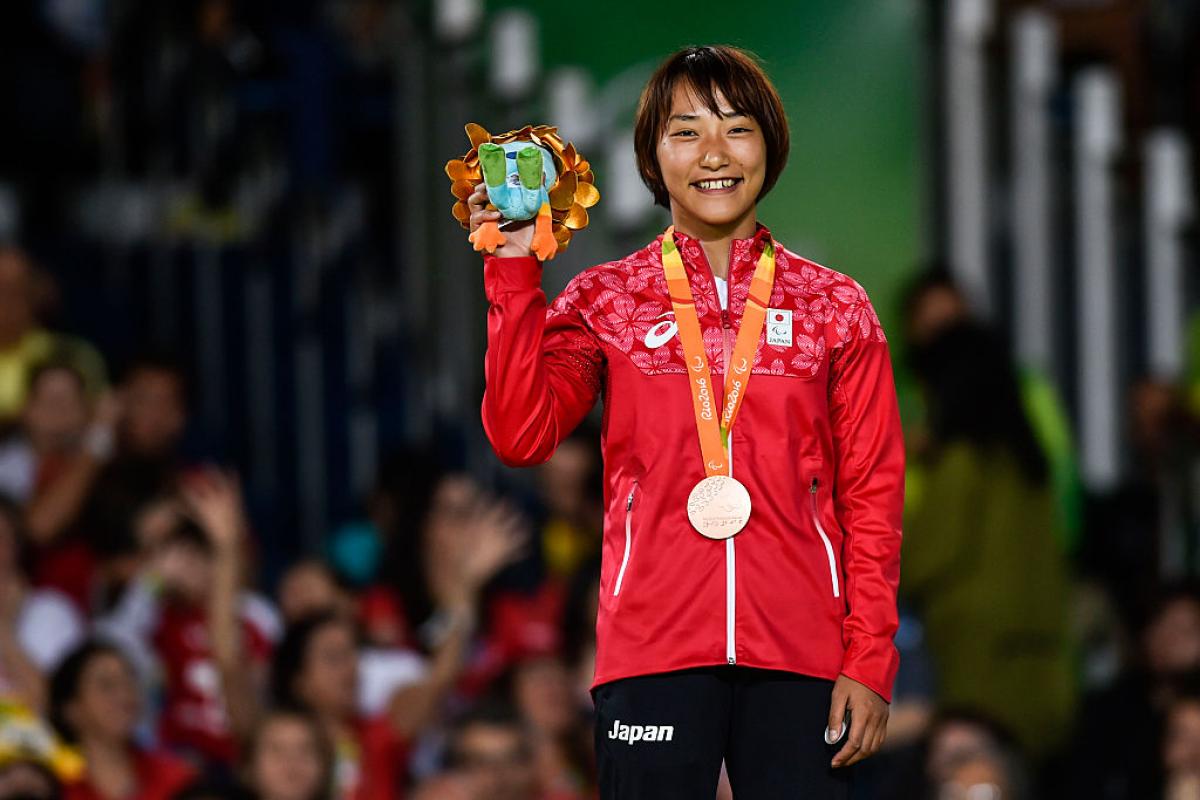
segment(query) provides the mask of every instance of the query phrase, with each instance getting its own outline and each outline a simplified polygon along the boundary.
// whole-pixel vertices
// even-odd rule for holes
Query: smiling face
[[[250,782],[262,800],[309,800],[321,796],[323,785],[327,780],[328,760],[319,732],[314,723],[302,716],[285,712],[277,712],[262,724],[255,739],[252,758],[248,768]]]
[[[91,657],[81,673],[76,695],[65,708],[66,716],[81,738],[96,739],[122,744],[132,736],[141,712],[141,698],[136,677],[128,663],[116,653],[102,651]]]
[[[670,114],[656,147],[658,166],[669,196],[672,217],[677,227],[698,235],[716,231],[735,230],[747,224],[753,225],[756,200],[763,185],[767,169],[767,151],[761,127],[754,118],[733,108],[719,88],[712,88],[719,114],[714,112],[685,81],[678,81],[673,89]]]
[[[311,637],[305,655],[303,668],[298,676],[295,688],[298,696],[320,716],[347,719],[353,715],[356,701],[358,658],[354,632],[350,624],[340,619],[321,626]]]

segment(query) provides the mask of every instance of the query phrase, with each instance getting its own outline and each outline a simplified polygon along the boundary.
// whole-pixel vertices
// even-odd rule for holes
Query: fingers
[[[832,694],[830,707],[825,734],[825,742],[832,745],[837,742],[841,734],[841,728],[844,718],[848,697],[840,684],[835,684]]]
[[[845,743],[835,755],[831,762],[831,766],[835,768],[849,765],[858,760],[857,756],[862,749],[864,743],[867,721],[858,714],[852,714]]]
[[[498,210],[487,210],[488,197],[486,189],[486,183],[482,182],[474,186],[474,191],[467,199],[468,208],[471,212],[469,220],[472,231],[485,222],[499,219],[501,215]]]
[[[865,706],[854,711],[850,716],[850,729],[846,743],[835,756],[831,763],[834,768],[852,765],[873,755],[881,748],[886,734],[886,712],[882,713],[875,709]]]

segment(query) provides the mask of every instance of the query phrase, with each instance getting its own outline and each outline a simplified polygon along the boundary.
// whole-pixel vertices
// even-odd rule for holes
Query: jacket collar
[[[770,229],[760,221],[756,221],[755,233],[748,237],[733,239],[731,243],[730,260],[730,270],[731,284],[736,283],[744,267],[748,264],[751,274],[766,241],[771,239]],[[683,261],[689,273],[707,264],[707,259],[704,254],[700,239],[678,230],[674,234],[677,245],[684,256]],[[654,245],[661,253],[662,232],[656,238]]]
[[[740,314],[758,258],[771,235],[769,228],[760,221],[756,221],[755,233],[748,237],[733,239],[731,245],[728,281],[729,291],[729,306],[731,313]],[[674,234],[694,296],[700,294],[708,298],[713,312],[718,314],[720,309],[710,265],[699,239],[677,230]],[[661,246],[664,232],[658,235],[651,245],[654,251],[652,258],[661,264]]]

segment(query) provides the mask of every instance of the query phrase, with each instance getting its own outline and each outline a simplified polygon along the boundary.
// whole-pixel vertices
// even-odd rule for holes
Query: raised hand
[[[200,526],[218,550],[233,550],[239,544],[246,526],[241,490],[236,473],[210,466],[183,479],[180,493],[183,501],[183,511]]]
[[[532,246],[535,230],[534,219],[513,222],[502,230],[504,242],[495,249],[494,255],[501,257],[526,256],[532,255]],[[474,192],[466,199],[471,213],[469,219],[470,231],[473,236],[483,223],[498,223],[503,215],[497,210],[486,208],[488,201],[486,183],[481,182],[475,186]]]
[[[477,591],[505,567],[517,561],[525,555],[530,536],[528,521],[507,500],[489,500],[484,502],[474,515],[467,521],[465,552],[460,567],[460,578],[471,591]]]
[[[427,579],[432,592],[445,607],[473,603],[482,587],[504,567],[522,557],[529,540],[529,524],[509,503],[486,494],[467,477],[446,478],[439,487],[426,534],[425,558]]]

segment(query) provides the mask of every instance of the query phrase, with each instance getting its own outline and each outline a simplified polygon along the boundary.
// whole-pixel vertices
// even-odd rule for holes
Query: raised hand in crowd
[[[241,544],[246,525],[241,490],[236,473],[210,466],[190,473],[182,480],[180,492],[185,511],[204,531],[216,551],[236,550]]]
[[[402,733],[412,735],[422,729],[437,713],[440,701],[460,674],[465,651],[475,630],[479,597],[483,586],[504,567],[520,558],[528,544],[530,534],[529,525],[508,503],[486,494],[466,476],[451,476],[440,482],[427,522],[423,555],[427,582],[438,609],[425,628],[432,653],[429,673],[425,681],[401,689],[393,697],[388,709],[393,723]]]
[[[179,487],[184,513],[202,529],[212,548],[213,560],[212,585],[208,597],[208,622],[214,657],[221,679],[226,707],[235,735],[246,737],[253,731],[257,717],[256,696],[266,682],[266,672],[248,669],[243,654],[243,633],[239,609],[240,588],[243,575],[242,550],[248,528],[237,473],[210,466],[185,475]]]
[[[508,501],[488,495],[467,477],[449,477],[439,486],[428,523],[425,553],[426,574],[431,592],[443,610],[457,609],[473,605],[484,585],[502,569],[523,556],[530,537],[529,524]]]
[[[47,544],[55,540],[76,520],[84,506],[102,469],[111,459],[115,452],[116,442],[116,427],[123,413],[123,406],[118,396],[112,390],[107,390],[96,399],[90,415],[90,420],[69,456],[64,468],[51,483],[30,499],[26,515],[26,524],[31,540],[40,544]]]

